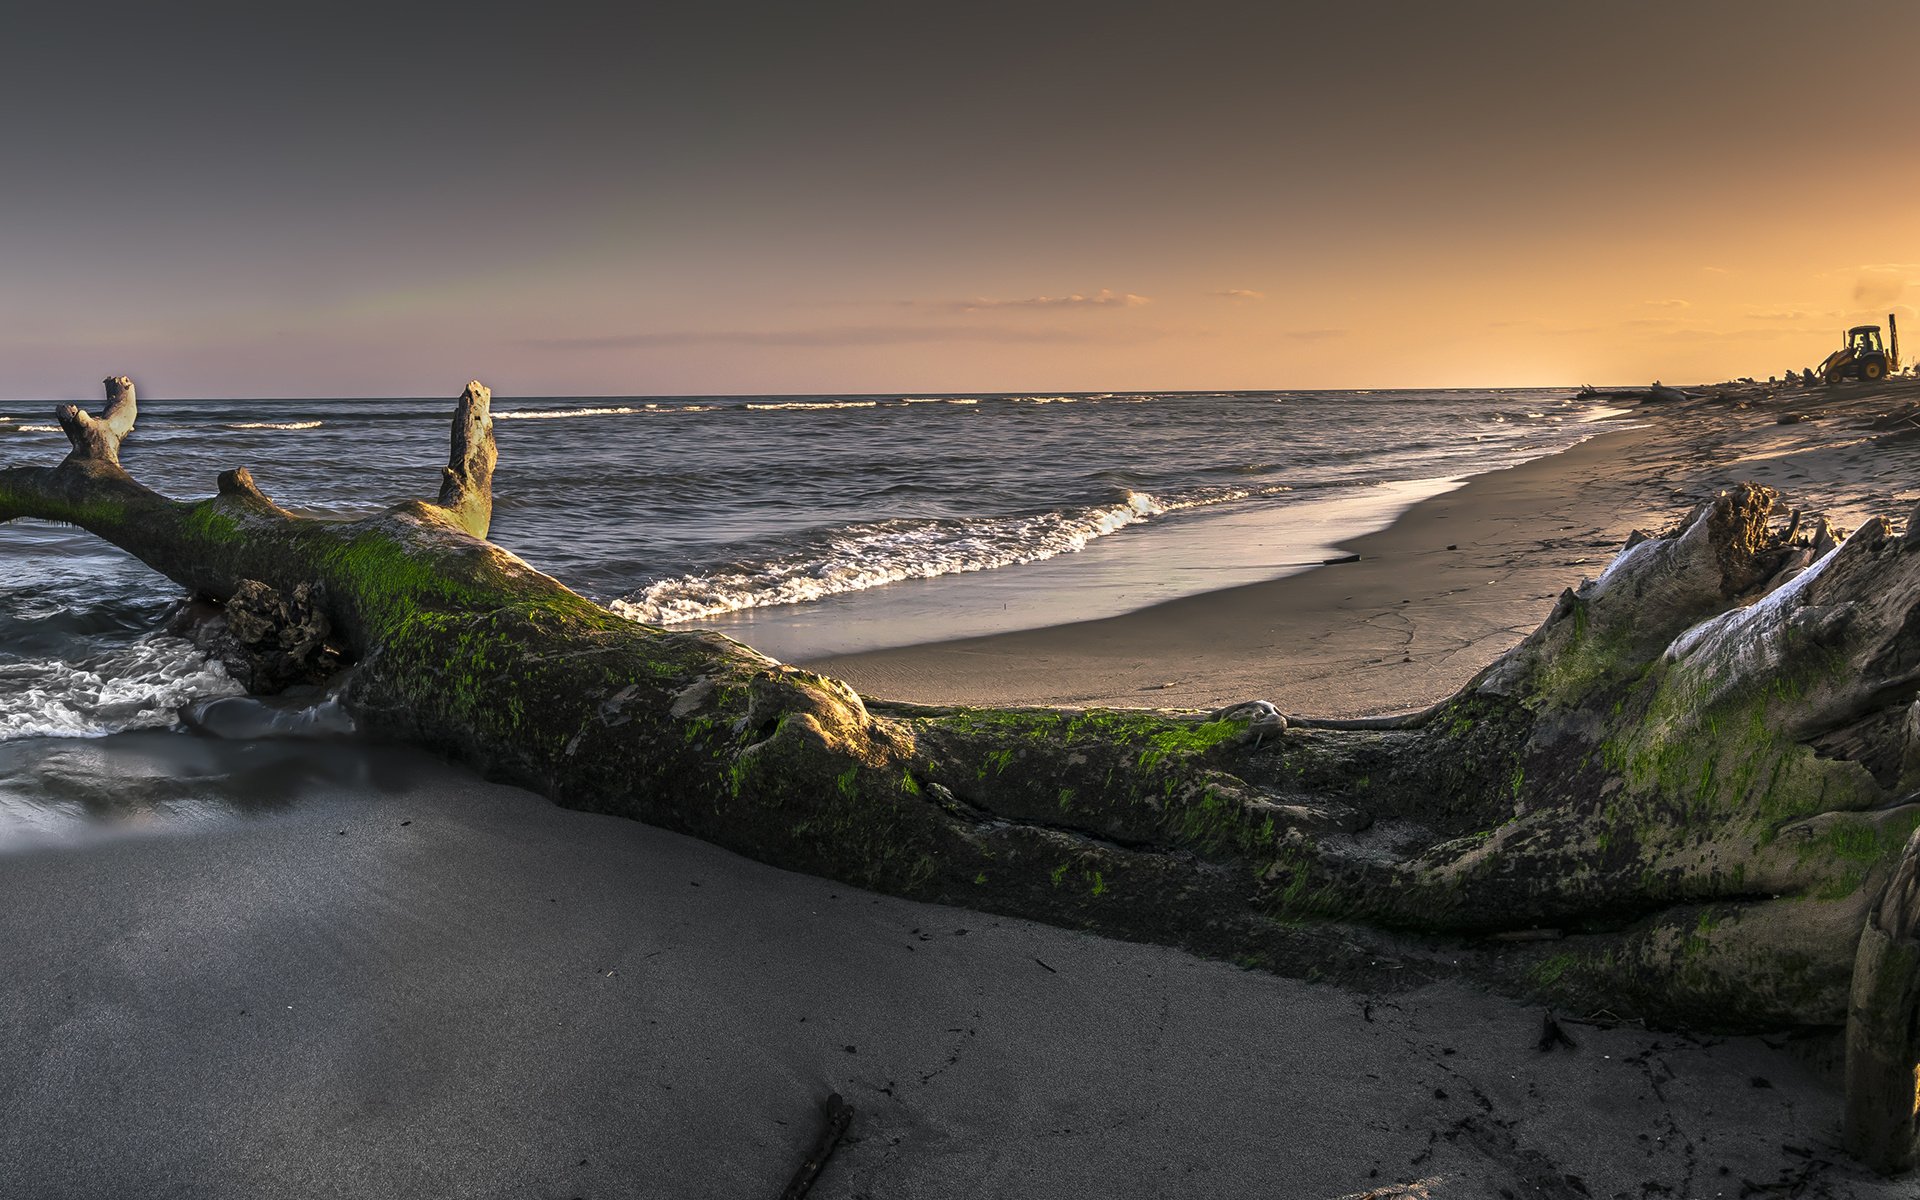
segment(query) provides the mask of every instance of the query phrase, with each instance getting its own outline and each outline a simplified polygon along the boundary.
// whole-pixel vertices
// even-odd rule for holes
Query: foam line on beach
[[[198,698],[240,694],[241,686],[188,640],[167,636],[157,636],[77,662],[52,658],[0,664],[0,741],[36,737],[97,737],[132,729],[174,727],[181,707]]]

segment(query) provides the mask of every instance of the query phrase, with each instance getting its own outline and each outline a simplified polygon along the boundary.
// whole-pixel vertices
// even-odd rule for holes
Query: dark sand
[[[1831,1083],[1783,1038],[1717,1040],[1570,1024],[1578,1050],[1537,1051],[1542,1012],[1456,982],[1374,997],[1023,922],[872,896],[622,820],[572,813],[405,752],[327,752],[283,812],[0,856],[6,1062],[0,1077],[0,1190],[9,1197],[775,1197],[815,1134],[814,1104],[835,1089],[859,1109],[852,1135],[814,1190],[822,1198],[1162,1196],[1327,1198],[1409,1183],[1434,1197],[1727,1196],[1809,1172],[1837,1195],[1909,1195],[1828,1166],[1839,1108]]]
[[[859,1108],[852,1136],[814,1190],[817,1197],[1567,1197],[1912,1196],[1913,1184],[1874,1182],[1835,1162],[1839,1101],[1828,1040],[1720,1039],[1571,1024],[1578,1050],[1537,1051],[1542,1011],[1459,982],[1371,997],[1052,928],[884,898],[762,866],[631,822],[567,812],[414,754],[352,746],[285,749],[161,734],[22,749],[4,774],[31,793],[35,753],[87,760],[75,804],[136,815],[164,798],[154,831],[0,854],[0,1197],[775,1197],[815,1134],[814,1104],[836,1089]],[[1560,588],[1598,571],[1632,524],[1665,524],[1728,478],[1767,475],[1846,513],[1850,504],[1904,513],[1913,495],[1874,481],[1917,479],[1914,441],[1861,443],[1857,412],[1785,427],[1759,398],[1694,408],[1433,499],[1357,546],[1365,560],[1109,621],[838,660],[831,667],[869,690],[918,698],[1188,704],[1267,695],[1296,710],[1368,711],[1417,705],[1454,687],[1534,624]]]

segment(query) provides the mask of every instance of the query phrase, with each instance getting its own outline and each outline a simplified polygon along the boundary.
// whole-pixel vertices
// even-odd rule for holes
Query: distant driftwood
[[[1587,399],[1629,400],[1641,402],[1675,402],[1699,398],[1693,394],[1655,381],[1651,386],[1643,388],[1611,389],[1596,389],[1589,385],[1584,386],[1577,392],[1578,398]]]
[[[713,632],[673,632],[620,619],[487,541],[494,451],[487,388],[472,383],[459,401],[441,494],[351,521],[306,517],[279,507],[239,468],[207,500],[176,502],[141,486],[117,461],[136,418],[133,384],[112,379],[105,413],[61,412],[73,449],[59,465],[0,469],[0,522],[26,516],[80,525],[213,602],[245,595],[250,644],[282,644],[254,627],[276,591],[352,665],[344,697],[369,728],[440,751],[572,807],[635,817],[775,864],[897,894],[1188,948],[1287,973],[1361,981],[1428,978],[1462,969],[1567,1006],[1730,1030],[1850,1025],[1849,1138],[1862,1157],[1889,1171],[1911,1163],[1920,991],[1915,878],[1920,866],[1920,541],[1877,518],[1837,545],[1825,521],[1787,513],[1772,490],[1744,485],[1624,550],[1602,577],[1565,594],[1541,628],[1442,704],[1405,720],[1319,723],[1250,702],[1213,717],[1177,713],[928,707],[865,699],[840,682],[786,666]]]

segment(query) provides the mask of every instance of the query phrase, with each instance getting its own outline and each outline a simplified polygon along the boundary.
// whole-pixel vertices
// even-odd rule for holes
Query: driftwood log
[[[1538,630],[1442,704],[1410,717],[1360,721],[1287,720],[1258,703],[1219,714],[924,707],[865,699],[840,682],[783,665],[717,633],[662,630],[618,617],[487,541],[495,451],[486,388],[474,382],[459,401],[442,492],[356,520],[317,519],[276,506],[241,468],[223,474],[214,497],[176,502],[140,485],[118,462],[136,415],[133,384],[116,378],[103,415],[61,410],[73,450],[59,465],[0,469],[0,516],[69,522],[114,543],[199,596],[226,602],[251,581],[320,598],[336,646],[352,664],[344,696],[368,724],[580,809],[632,816],[769,862],[878,890],[1178,946],[1288,973],[1380,983],[1465,967],[1557,1002],[1667,1023],[1732,1030],[1852,1024],[1850,1138],[1860,1154],[1887,1171],[1911,1165],[1917,1004],[1913,836],[1920,816],[1920,541],[1876,518],[1838,545],[1823,521],[1790,517],[1771,490],[1745,485],[1698,509],[1665,535],[1633,541],[1599,578],[1567,593]]]

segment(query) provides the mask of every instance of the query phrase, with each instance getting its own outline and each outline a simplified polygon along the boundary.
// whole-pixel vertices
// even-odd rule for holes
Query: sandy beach
[[[0,1023],[11,1047],[0,1080],[0,1192],[27,1197],[774,1196],[805,1154],[831,1091],[857,1107],[853,1129],[813,1196],[1585,1197],[1908,1196],[1911,1183],[1877,1181],[1843,1162],[1832,1036],[1720,1039],[1646,1030],[1590,1013],[1558,1013],[1576,1046],[1540,1050],[1543,1010],[1458,980],[1371,996],[1023,922],[876,896],[768,867],[635,823],[563,810],[416,753],[355,744],[279,750],[153,733],[35,749],[85,757],[96,794],[67,800],[103,806],[133,777],[169,778],[191,804],[130,831],[34,846],[0,857]],[[1447,694],[1533,627],[1562,588],[1598,572],[1633,527],[1664,527],[1733,478],[1773,482],[1850,525],[1870,510],[1905,516],[1920,444],[1865,429],[1866,420],[1916,398],[1884,392],[1820,401],[1813,421],[1777,423],[1815,399],[1753,388],[1634,418],[1570,452],[1471,480],[1349,547],[1361,560],[1084,624],[834,659],[815,664],[876,695],[923,701],[1203,707],[1258,695],[1293,711],[1335,714],[1404,710]],[[32,786],[30,754],[5,764],[11,786]]]
[[[1019,921],[881,897],[758,864],[633,822],[570,812],[410,752],[362,749],[283,768],[278,811],[0,858],[0,969],[8,980],[0,1010],[11,1048],[0,1082],[0,1177],[16,1197],[775,1197],[816,1134],[818,1102],[837,1091],[858,1109],[852,1132],[812,1193],[819,1197],[956,1197],[1736,1196],[1809,1178],[1829,1190],[1778,1194],[1890,1197],[1907,1194],[1832,1164],[1839,1107],[1822,1042],[1705,1038],[1566,1020],[1576,1049],[1539,1050],[1543,1011],[1458,982],[1371,996]],[[151,733],[76,748],[101,760],[155,753]],[[248,748],[234,743],[200,765],[244,767]]]

